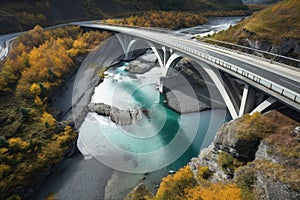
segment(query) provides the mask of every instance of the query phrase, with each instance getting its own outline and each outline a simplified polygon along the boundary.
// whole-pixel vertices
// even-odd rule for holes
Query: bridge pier
[[[243,93],[241,101],[241,103],[239,111],[239,116],[240,118],[243,114],[251,112],[255,107],[256,101],[256,93],[254,89],[253,88],[248,85],[250,84],[245,84],[244,86]]]
[[[250,113],[251,115],[256,112],[262,112],[274,103],[276,102],[276,99],[272,98],[274,97],[270,97],[264,101],[259,105]]]
[[[169,89],[173,89],[183,84],[179,81],[178,80],[178,76],[174,75],[176,76],[161,76],[160,78],[159,89],[160,93],[163,93],[164,91],[164,87],[166,84]]]
[[[205,61],[197,57],[197,61],[202,67],[202,68],[211,79],[216,87],[217,87],[228,109],[232,119],[236,119],[246,113],[262,112],[276,101],[274,98],[270,97],[263,102],[264,95],[249,84],[244,82],[244,80],[235,78],[229,74],[217,70],[218,67],[214,68],[210,67],[216,64],[212,63],[209,64]],[[184,54],[182,54],[169,47],[165,46],[145,40],[143,49],[151,48],[157,58],[159,64],[161,68],[162,75],[159,81],[159,92],[162,93],[164,92],[164,85],[172,86],[169,88],[174,88],[180,84],[176,80],[176,76],[174,77],[167,75],[170,68],[174,67],[184,56]],[[141,38],[136,38],[129,35],[123,34],[116,34],[116,36],[119,41],[121,46],[124,53],[124,60],[131,60],[134,56],[133,52],[137,50],[138,43],[142,42]],[[240,88],[243,86],[243,89]]]

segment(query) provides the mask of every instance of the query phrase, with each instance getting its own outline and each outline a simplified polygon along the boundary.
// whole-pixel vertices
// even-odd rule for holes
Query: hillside
[[[222,11],[247,10],[248,8],[242,4],[242,0],[224,0],[220,1],[216,0],[190,0],[186,1],[174,0],[165,0],[161,1],[157,0],[129,0],[125,1],[117,0],[67,0],[63,1],[57,0],[51,0],[47,1],[43,0],[25,0],[21,1],[17,0],[4,0],[0,2],[0,25],[1,27],[0,34],[26,30],[33,28],[37,24],[44,26],[52,25],[69,21],[77,21],[97,19],[121,17],[128,16],[139,12],[151,10],[163,10],[168,11],[172,10],[179,11],[195,11],[199,12],[208,11]]]
[[[244,20],[235,26],[227,30],[214,35],[213,38],[218,40],[222,40],[240,44],[245,45],[280,54],[293,57],[298,58],[300,57],[300,47],[299,43],[300,39],[300,0],[284,0],[282,1],[254,14],[250,17]]]

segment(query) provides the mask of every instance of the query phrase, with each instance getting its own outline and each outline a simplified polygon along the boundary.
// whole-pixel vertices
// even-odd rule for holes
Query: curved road
[[[88,23],[78,23],[76,24],[85,27],[95,28],[102,29],[117,32],[123,33],[134,36],[147,39],[157,43],[175,44],[178,46],[184,47],[190,50],[212,56],[212,57],[217,58],[223,61],[239,67],[252,73],[258,75],[271,82],[279,85],[286,89],[291,91],[299,96],[300,92],[300,71],[294,70],[290,68],[287,68],[277,64],[272,64],[264,60],[252,57],[248,57],[234,52],[219,48],[200,42],[184,38],[184,37],[177,36],[171,33],[155,31],[149,29],[132,28]],[[179,49],[179,52],[184,52],[183,50]],[[170,45],[171,49],[173,47]]]
[[[74,22],[74,23],[58,25],[58,26],[73,25],[77,25],[84,27],[100,29],[122,33],[149,40],[159,44],[165,45],[178,51],[184,53],[191,51],[211,56],[225,62],[264,78],[264,79],[276,84],[285,89],[289,90],[293,95],[297,95],[297,101],[300,101],[300,71],[295,70],[275,64],[256,58],[239,54],[235,52],[216,47],[202,42],[195,41],[179,35],[173,32],[162,31],[144,28],[133,28],[98,24],[94,22]],[[15,33],[6,35],[0,36],[0,61],[7,55],[9,48],[9,41],[21,33]],[[300,109],[300,103],[299,105],[299,111]],[[175,47],[182,47],[180,48]]]
[[[7,55],[9,51],[10,46],[10,42],[21,33],[11,33],[13,34],[1,35],[0,38],[0,61],[2,61]]]

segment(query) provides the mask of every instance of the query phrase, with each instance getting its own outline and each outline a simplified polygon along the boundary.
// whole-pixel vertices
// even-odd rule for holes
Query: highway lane
[[[167,36],[164,34],[158,33],[160,34],[154,33],[146,33],[148,34],[144,35],[150,37],[152,34],[153,38],[159,38],[164,40],[165,41],[186,47],[199,52],[205,53],[209,55],[219,59],[237,66],[255,74],[257,74],[275,83],[277,83],[294,91],[300,94],[300,78],[297,82],[293,79],[291,79],[283,74],[279,74],[274,71],[270,71],[262,68],[250,63],[244,61],[237,58],[234,58],[223,53],[214,51],[210,49],[202,47],[199,43],[192,41],[180,40],[177,38],[172,37],[174,36]],[[294,72],[300,75],[300,72]],[[229,53],[232,54],[232,52]]]
[[[250,63],[249,61],[241,60],[238,56],[231,51],[226,52],[224,49],[219,49],[213,48],[195,41],[188,39],[183,36],[171,32],[161,31],[163,32],[154,31],[150,29],[142,29],[123,27],[103,25],[98,24],[91,22],[77,22],[73,23],[67,24],[58,25],[58,26],[73,25],[81,25],[110,30],[118,32],[126,33],[130,35],[137,36],[143,38],[149,38],[159,43],[161,39],[165,42],[182,46],[201,53],[209,55],[244,69],[254,74],[256,74],[270,81],[278,84],[295,92],[296,93],[300,94],[300,71],[295,71],[295,76],[292,78],[281,71],[279,72],[275,70],[271,69],[265,69],[255,63]],[[6,45],[8,41],[22,33],[14,33],[11,34],[0,36],[0,55],[0,60],[4,58],[8,52],[9,46]],[[264,63],[265,66],[271,64],[264,61],[258,61]],[[56,26],[47,28],[47,29],[57,27]],[[184,52],[183,50],[179,49],[179,51]]]
[[[8,54],[10,49],[10,45],[13,40],[17,37],[23,33],[28,32],[26,31],[22,32],[20,32],[3,35],[0,35],[0,61],[2,61]],[[60,27],[66,26],[70,26],[70,23],[64,23],[66,24],[62,24],[48,27],[44,28],[44,30],[48,30]],[[87,21],[85,22],[81,22],[84,23],[90,23],[95,21]]]
[[[250,72],[258,75],[266,79],[283,86],[299,94],[300,94],[300,71],[294,71],[296,76],[292,79],[287,75],[281,72],[276,72],[276,70],[271,71],[263,68],[259,67],[253,63],[251,63],[238,59],[238,57],[235,58],[228,55],[233,55],[232,51],[227,53],[229,54],[225,54],[219,51],[213,50],[204,46],[199,43],[192,40],[180,39],[175,36],[162,33],[135,29],[136,30],[127,32],[133,34],[135,33],[141,37],[143,36],[147,38],[151,38],[155,39],[158,38],[168,43],[171,43],[186,47],[199,52],[204,53],[219,59],[244,69]],[[264,65],[269,65],[271,64],[261,60],[258,62],[265,62]]]
[[[7,55],[9,51],[10,46],[10,42],[21,33],[14,33],[10,34],[2,35],[0,37],[0,61],[4,59]]]

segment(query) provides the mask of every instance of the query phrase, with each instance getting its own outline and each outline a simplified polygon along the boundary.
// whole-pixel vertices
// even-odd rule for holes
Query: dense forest
[[[163,11],[150,11],[146,12],[141,15],[134,15],[127,18],[117,19],[108,19],[104,21],[105,23],[112,24],[117,24],[133,26],[156,27],[172,29],[176,29],[195,26],[207,23],[207,19],[198,14],[189,13],[185,12]]]
[[[176,0],[164,0],[160,1],[156,0],[146,0],[142,1],[138,0],[129,0],[125,1],[117,0],[67,0],[63,1],[59,0],[8,0],[4,0],[0,2],[0,25],[1,27],[0,34],[27,30],[32,28],[37,24],[44,26],[48,26],[73,21],[79,21],[88,20],[126,17],[141,12],[152,10],[175,11],[190,11],[202,13],[210,11],[214,13],[216,12],[226,14],[240,10],[247,11],[248,7],[244,5],[241,0],[190,0],[186,1]]]
[[[27,191],[32,191],[47,174],[51,168],[61,161],[66,152],[73,146],[77,138],[77,134],[72,128],[70,124],[57,121],[53,115],[54,111],[51,107],[52,99],[58,89],[68,77],[76,72],[79,64],[76,58],[80,55],[85,55],[89,49],[92,49],[110,35],[105,32],[99,32],[93,31],[83,33],[79,27],[69,27],[59,28],[48,31],[43,30],[40,26],[36,26],[33,30],[23,34],[14,42],[11,51],[5,61],[0,63],[0,137],[0,199],[18,199],[19,196],[23,197],[31,194]]]

